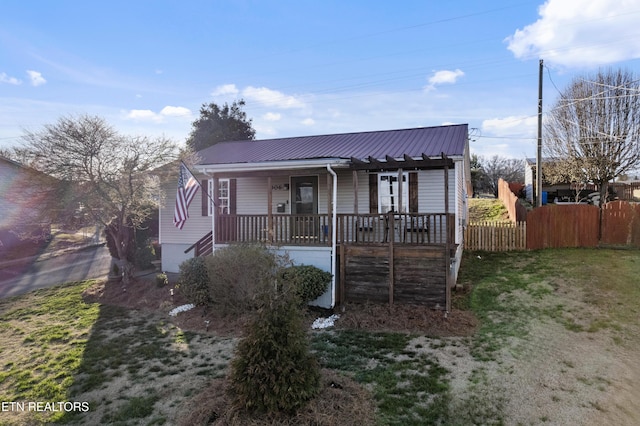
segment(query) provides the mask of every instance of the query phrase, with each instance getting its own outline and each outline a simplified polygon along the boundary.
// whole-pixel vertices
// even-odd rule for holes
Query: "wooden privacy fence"
[[[640,248],[640,204],[623,201],[616,201],[605,204],[601,211],[597,206],[582,204],[548,205],[528,211],[526,222],[518,222],[514,224],[493,222],[470,223],[465,230],[465,249],[472,250],[499,251],[571,247],[596,247],[602,245],[624,246]]]
[[[602,210],[601,233],[601,244],[610,245],[640,247],[640,204],[620,201],[614,201],[604,205]]]
[[[500,178],[498,182],[498,198],[504,203],[509,215],[509,219],[513,222],[522,222],[527,220],[527,210],[525,206],[520,203],[517,195],[513,193],[509,183]]]
[[[465,245],[465,249],[472,250],[499,251],[526,250],[527,222],[487,222],[470,223],[466,228],[464,237]]]
[[[600,210],[597,206],[581,204],[572,204],[570,205],[548,205],[531,210],[527,216],[527,249],[536,249],[570,247],[598,247],[599,235]]]

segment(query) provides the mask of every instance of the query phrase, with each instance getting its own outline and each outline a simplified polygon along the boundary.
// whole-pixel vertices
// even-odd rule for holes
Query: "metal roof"
[[[447,157],[462,156],[467,145],[468,133],[468,124],[453,125],[396,130],[308,136],[261,140],[222,142],[200,151],[200,165],[251,163],[260,163],[274,161],[288,161],[318,159],[349,159],[353,158],[366,159],[370,157],[383,160],[388,156],[394,158],[401,158],[406,155],[412,157],[437,157],[444,153]]]

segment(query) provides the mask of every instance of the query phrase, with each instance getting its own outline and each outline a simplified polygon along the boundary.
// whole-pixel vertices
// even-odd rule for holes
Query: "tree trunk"
[[[133,265],[129,262],[128,257],[129,242],[130,238],[129,232],[129,228],[124,225],[120,220],[114,230],[113,226],[106,229],[111,233],[116,249],[119,267],[123,274],[122,284],[125,291],[130,282],[133,271]]]
[[[602,182],[599,186],[599,192],[600,200],[599,207],[602,208],[604,204],[606,204],[608,196],[608,182],[604,181],[606,182]]]

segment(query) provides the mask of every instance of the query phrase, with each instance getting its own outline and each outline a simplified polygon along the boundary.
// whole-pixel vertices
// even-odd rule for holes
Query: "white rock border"
[[[195,304],[186,304],[177,307],[171,310],[169,313],[170,316],[177,316],[177,314],[181,312],[185,312],[194,308],[195,308]]]

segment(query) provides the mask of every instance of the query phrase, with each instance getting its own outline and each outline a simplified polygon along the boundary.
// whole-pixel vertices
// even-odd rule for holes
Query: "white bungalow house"
[[[285,250],[296,263],[313,265],[334,274],[331,288],[314,303],[329,309],[346,301],[365,301],[399,303],[418,303],[445,310],[450,309],[450,290],[457,278],[463,246],[463,231],[467,216],[467,196],[471,193],[468,127],[463,124],[445,126],[220,143],[199,152],[200,161],[192,168],[203,188],[189,206],[189,217],[181,230],[173,224],[178,171],[176,166],[175,180],[164,185],[165,202],[160,211],[160,239],[163,271],[177,272],[181,262],[193,256],[207,255],[217,248],[238,242],[261,241],[277,250]]]

